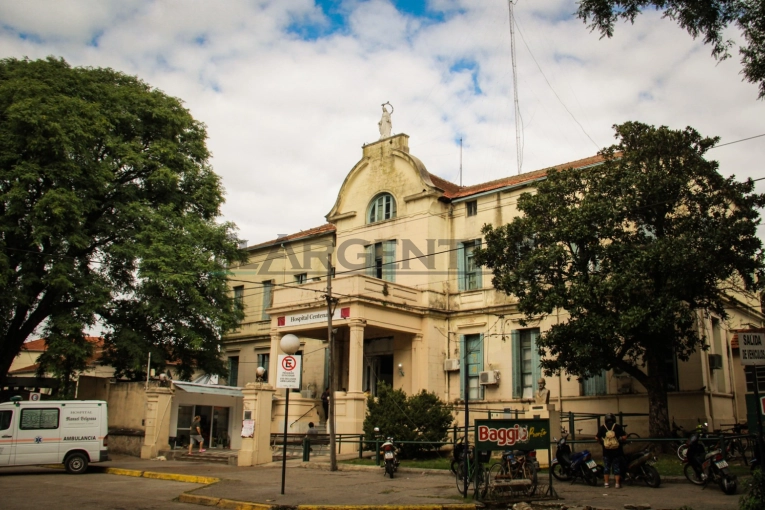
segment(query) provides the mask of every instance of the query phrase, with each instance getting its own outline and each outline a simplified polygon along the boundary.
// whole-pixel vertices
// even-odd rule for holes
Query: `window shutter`
[[[271,306],[272,292],[272,281],[263,281],[263,299],[262,314],[261,319],[264,320],[269,319],[270,317],[265,310]]]
[[[465,335],[460,335],[459,345],[460,347],[460,398],[463,399],[465,398],[464,392],[465,384],[465,380],[467,368],[467,363],[465,357],[466,348],[465,343]]]
[[[365,275],[372,277],[376,277],[376,273],[375,260],[374,256],[375,254],[375,245],[374,243],[365,247],[366,253],[366,260],[365,264],[366,266]]]
[[[484,355],[483,351],[484,347],[484,334],[482,333],[479,338],[478,355],[478,361],[477,365],[478,369],[478,374],[475,375],[480,376],[480,372],[484,371]],[[479,382],[479,398],[482,399],[484,398],[484,386],[480,384],[480,379]]]
[[[395,283],[395,270],[396,240],[383,241],[383,280],[393,283]]]
[[[537,342],[540,335],[539,329],[534,329],[530,331],[531,341],[531,347],[532,351],[531,355],[532,365],[532,375],[533,381],[532,386],[534,389],[534,395],[536,395],[538,388],[538,381],[541,377],[541,372],[540,359]]]
[[[475,264],[476,270],[476,289],[483,289],[483,269],[481,265]],[[482,248],[482,239],[475,239],[475,248]]]
[[[465,291],[465,252],[464,243],[459,242],[457,248],[457,273],[458,291]]]
[[[522,374],[521,345],[520,330],[512,330],[511,333],[512,361],[512,384],[513,392],[512,394],[513,398],[521,398],[523,393],[522,384]]]
[[[586,396],[605,395],[607,393],[606,382],[606,372],[603,371],[598,375],[588,378],[583,381],[583,394]]]

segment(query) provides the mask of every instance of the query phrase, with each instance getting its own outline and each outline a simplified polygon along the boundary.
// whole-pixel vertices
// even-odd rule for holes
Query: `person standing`
[[[322,406],[324,414],[324,421],[328,423],[328,415],[329,405],[330,391],[328,386],[321,395]]]
[[[193,419],[191,427],[191,434],[188,454],[191,455],[194,443],[196,442],[199,446],[198,452],[201,453],[206,451],[203,447],[204,439],[202,435],[201,422],[201,416],[197,415]]]
[[[621,466],[624,455],[622,444],[626,439],[626,434],[622,426],[616,423],[615,417],[613,413],[608,413],[605,418],[605,424],[601,425],[595,439],[603,445],[604,473],[604,487],[609,488],[609,474],[613,471],[615,482],[615,488],[621,488]]]

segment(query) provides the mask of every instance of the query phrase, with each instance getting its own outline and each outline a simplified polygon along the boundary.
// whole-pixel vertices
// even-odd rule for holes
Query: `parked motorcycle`
[[[656,488],[660,486],[661,480],[659,473],[653,464],[657,460],[649,446],[643,450],[625,456],[625,460],[626,468],[622,474],[622,478],[626,481],[630,481],[643,480],[649,487]]]
[[[571,472],[571,449],[567,442],[567,435],[563,435],[560,439],[553,438],[557,445],[555,454],[555,458],[552,459],[550,468],[554,477],[560,481],[568,481],[572,479],[573,475]]]
[[[381,447],[383,454],[385,474],[387,474],[392,479],[399,466],[398,449],[395,445],[392,437],[388,437]]]
[[[695,484],[706,486],[709,482],[717,483],[725,494],[731,495],[736,493],[737,487],[737,479],[735,475],[731,474],[727,462],[723,459],[722,449],[716,449],[706,453],[699,442],[699,435],[695,434],[688,440],[688,446],[687,455],[684,461],[685,465],[684,470],[684,474],[689,481]]]
[[[556,455],[551,464],[552,473],[555,478],[561,481],[571,481],[573,484],[577,478],[581,478],[587,483],[592,486],[598,485],[599,472],[598,467],[588,450],[582,450],[581,452],[571,453],[571,448],[566,442],[567,435],[563,435],[557,442]]]
[[[691,439],[695,436],[697,439],[697,448],[705,449],[704,445],[699,441],[703,437],[708,437],[708,432],[707,428],[708,424],[705,422],[702,426],[702,424],[697,425],[695,429],[689,437],[689,439],[682,443],[680,445],[677,449],[677,455],[680,460],[684,462],[686,461],[687,453],[690,443]]]

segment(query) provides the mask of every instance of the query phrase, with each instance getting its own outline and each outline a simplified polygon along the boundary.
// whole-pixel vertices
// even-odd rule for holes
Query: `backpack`
[[[615,449],[619,448],[620,444],[618,439],[614,430],[616,424],[613,424],[611,428],[612,429],[608,429],[603,440],[603,445],[605,449]]]

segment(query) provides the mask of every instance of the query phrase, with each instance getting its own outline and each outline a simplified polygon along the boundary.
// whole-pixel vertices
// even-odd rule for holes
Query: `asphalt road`
[[[197,484],[93,472],[82,475],[69,475],[60,469],[40,468],[0,468],[0,510],[52,508],[58,510],[111,509],[115,510],[194,509],[199,510],[205,507],[172,501],[182,493],[193,490],[196,495],[278,505],[320,504],[335,505],[413,505],[455,503],[465,502],[457,493],[453,476],[445,472],[429,472],[401,469],[394,479],[385,478],[379,469],[356,466],[343,466],[344,470],[332,473],[323,464],[291,462],[288,472],[286,495],[279,495],[281,468],[275,465],[256,468],[236,468],[206,463],[157,462],[127,459],[112,467],[170,473],[219,477],[221,482],[206,486]],[[624,504],[647,504],[654,510],[688,508],[696,510],[722,510],[738,508],[738,501],[745,488],[741,486],[737,495],[725,496],[716,485],[703,488],[686,483],[666,483],[656,490],[640,484],[619,489],[587,486],[583,484],[556,483],[556,489],[566,506],[588,506],[599,509],[624,509]]]
[[[83,475],[69,475],[60,469],[18,467],[0,469],[0,507],[4,510],[48,509],[65,510],[162,510],[166,509],[183,510],[200,510],[200,506],[172,501],[182,492],[196,488],[201,485],[173,481],[157,480],[90,472]]]

